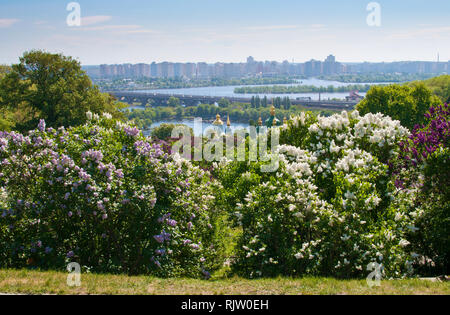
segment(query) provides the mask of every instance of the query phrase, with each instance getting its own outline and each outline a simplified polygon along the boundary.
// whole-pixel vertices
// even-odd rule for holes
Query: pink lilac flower
[[[172,219],[171,219],[167,221],[168,225],[174,227],[177,225],[177,221],[176,221]]]
[[[138,135],[140,132],[140,130],[136,127],[128,127],[128,126],[124,128],[125,133],[130,136],[134,137]]]

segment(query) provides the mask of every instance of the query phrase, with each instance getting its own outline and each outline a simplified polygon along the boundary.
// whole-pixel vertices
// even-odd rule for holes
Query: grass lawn
[[[45,294],[145,294],[168,295],[178,294],[183,295],[189,294],[202,295],[210,294],[215,295],[247,295],[251,294],[260,295],[280,295],[319,294],[439,294],[450,295],[450,282],[434,282],[422,280],[390,280],[382,281],[380,287],[369,288],[365,280],[338,280],[330,278],[308,278],[298,279],[284,278],[253,280],[234,278],[210,280],[174,279],[161,279],[144,276],[131,277],[124,275],[113,275],[81,274],[81,287],[69,287],[66,283],[68,273],[58,272],[44,272],[24,270],[0,270],[0,293]]]

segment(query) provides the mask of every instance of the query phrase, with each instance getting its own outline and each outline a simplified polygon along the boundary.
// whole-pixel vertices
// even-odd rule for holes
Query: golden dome
[[[275,107],[272,105],[270,110],[271,116],[275,116]]]
[[[258,125],[261,126],[262,126],[263,122],[262,123],[262,119],[260,116],[258,120]]]
[[[223,125],[223,120],[222,122],[221,118],[219,114],[217,114],[216,117],[216,119],[213,123],[213,125]]]
[[[227,116],[227,126],[230,127],[231,125],[230,119],[228,114]]]

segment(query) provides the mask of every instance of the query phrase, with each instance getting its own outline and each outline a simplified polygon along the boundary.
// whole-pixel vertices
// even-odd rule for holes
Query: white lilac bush
[[[341,277],[362,277],[368,274],[367,265],[372,262],[383,264],[385,276],[398,277],[411,273],[411,256],[405,248],[408,244],[404,237],[413,227],[414,215],[407,211],[408,194],[397,190],[389,173],[387,162],[398,154],[397,143],[408,135],[408,130],[402,127],[400,123],[380,114],[367,114],[361,118],[356,110],[350,116],[345,112],[328,117],[317,117],[307,113],[292,118],[288,124],[273,132],[279,132],[282,145],[278,149],[280,168],[274,174],[263,174],[258,171],[258,163],[246,165],[235,163],[229,164],[223,168],[224,186],[246,191],[238,195],[232,208],[238,224],[242,226],[242,234],[239,240],[234,268],[236,272],[249,277],[284,275],[331,275]]]
[[[102,117],[88,113],[89,122],[83,126],[66,129],[62,127],[57,130],[45,127],[44,121],[27,135],[11,132],[0,132],[0,267],[32,267],[65,269],[67,262],[74,261],[94,271],[107,272],[145,273],[161,276],[178,276],[203,277],[222,265],[223,239],[220,238],[222,214],[217,208],[213,192],[220,188],[210,178],[210,174],[186,161],[170,155],[163,143],[154,143],[136,128],[113,120],[106,114]]]

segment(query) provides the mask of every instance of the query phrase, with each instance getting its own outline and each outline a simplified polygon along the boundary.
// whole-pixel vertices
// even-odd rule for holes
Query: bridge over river
[[[138,103],[145,105],[152,99],[156,106],[166,104],[170,97],[175,97],[180,99],[181,103],[187,106],[196,106],[199,104],[213,104],[220,101],[223,97],[231,102],[250,103],[250,98],[246,97],[233,97],[211,96],[176,94],[166,94],[149,92],[131,91],[112,91],[108,93],[114,96],[120,101],[127,103],[131,105]],[[323,109],[348,110],[353,109],[358,102],[356,101],[338,101],[322,100],[318,101],[314,100],[307,100],[291,99],[291,104],[296,105],[300,105],[314,109]],[[268,102],[272,102],[270,98]]]

